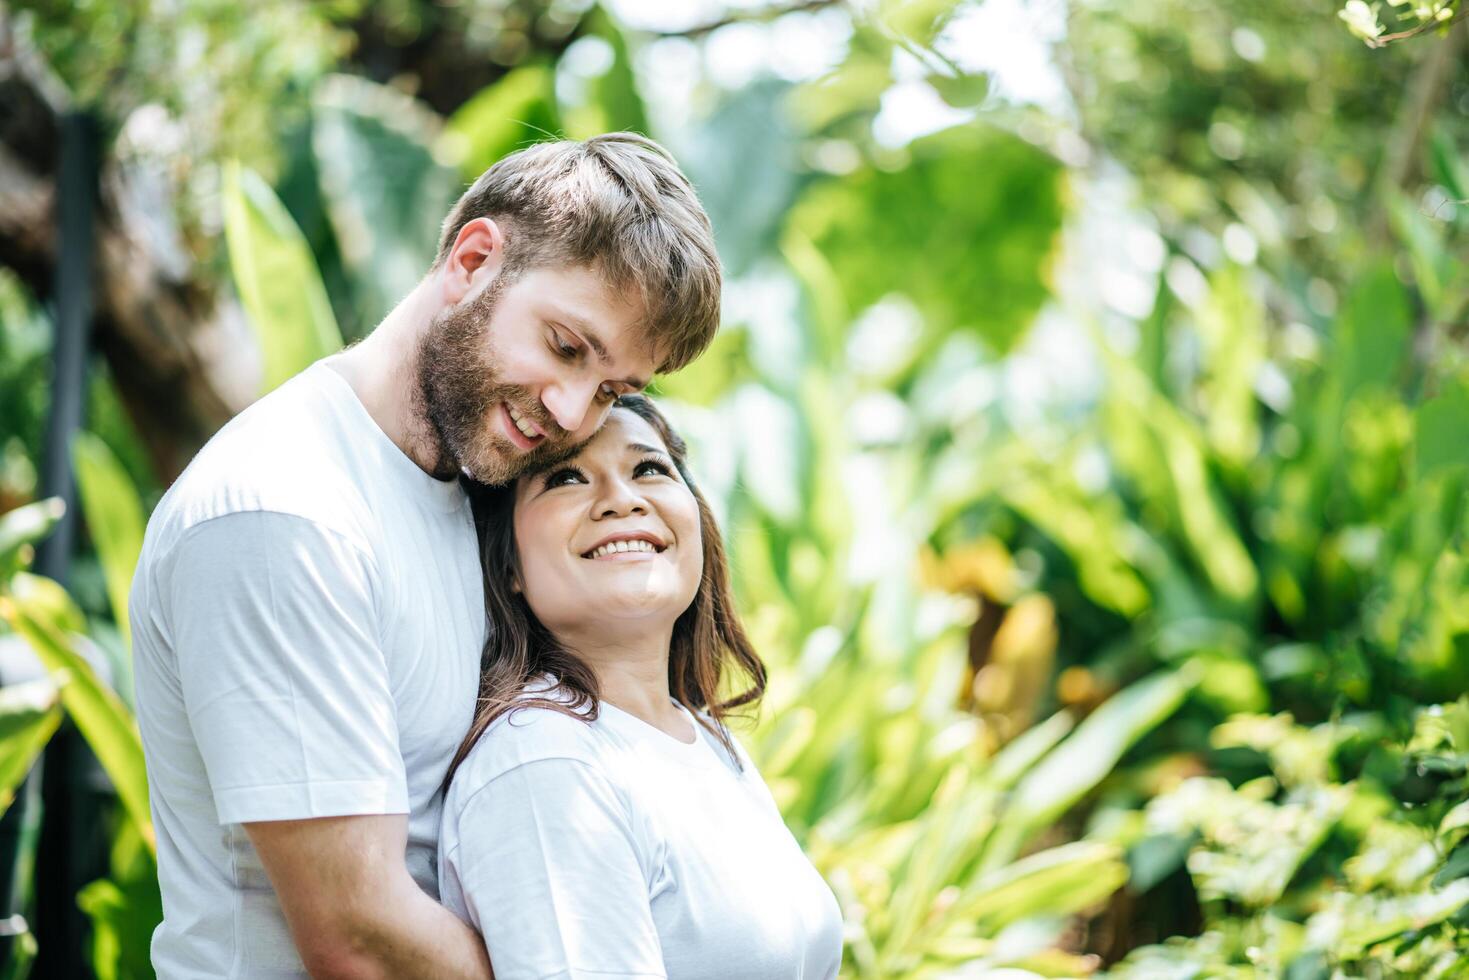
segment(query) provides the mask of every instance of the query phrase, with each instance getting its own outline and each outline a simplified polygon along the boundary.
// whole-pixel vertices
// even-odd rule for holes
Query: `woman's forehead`
[[[620,407],[614,407],[603,426],[582,448],[580,455],[592,451],[604,451],[623,452],[630,446],[652,447],[666,454],[667,447],[656,429],[645,419],[631,409]]]
[[[658,431],[647,421],[630,409],[615,406],[597,433],[579,448],[576,453],[560,461],[559,465],[572,465],[589,457],[614,457],[644,453],[650,449],[668,455],[668,449]],[[546,471],[543,467],[523,475],[517,482],[522,488]]]

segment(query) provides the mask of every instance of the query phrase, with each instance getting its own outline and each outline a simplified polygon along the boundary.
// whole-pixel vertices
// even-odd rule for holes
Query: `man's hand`
[[[319,980],[377,980],[381,978],[434,978],[440,980],[491,980],[490,966],[482,939],[473,929],[423,892],[409,874],[405,864],[407,816],[401,815],[342,817],[248,823],[244,827],[269,876],[308,974]]]

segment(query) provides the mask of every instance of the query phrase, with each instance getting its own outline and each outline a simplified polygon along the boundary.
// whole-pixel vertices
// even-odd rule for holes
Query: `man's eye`
[[[604,384],[599,389],[599,398],[604,401],[609,402],[616,399],[618,395],[617,391],[609,385]]]

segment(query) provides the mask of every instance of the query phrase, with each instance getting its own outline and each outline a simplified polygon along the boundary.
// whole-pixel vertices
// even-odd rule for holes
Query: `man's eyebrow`
[[[610,366],[612,360],[605,345],[598,335],[594,326],[586,320],[568,311],[561,311],[558,316],[581,334],[604,366]],[[649,379],[630,378],[621,379],[620,383],[628,385],[637,390],[641,390],[648,385]]]

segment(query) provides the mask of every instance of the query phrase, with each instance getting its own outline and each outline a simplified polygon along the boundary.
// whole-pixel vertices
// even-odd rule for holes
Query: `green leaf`
[[[1444,127],[1438,127],[1433,134],[1430,144],[1430,159],[1435,179],[1445,188],[1452,199],[1461,203],[1469,201],[1469,167],[1459,153],[1449,132]]]
[[[582,36],[576,44],[602,44],[610,57],[604,71],[591,76],[569,71],[565,58],[558,68],[563,80],[572,82],[578,98],[571,102],[557,100],[567,136],[574,139],[584,139],[607,132],[628,131],[646,134],[650,132],[642,98],[638,92],[629,50],[621,28],[603,5],[598,3],[583,19],[581,24]],[[561,94],[562,86],[557,84],[557,94]]]
[[[15,791],[30,770],[36,758],[50,739],[60,722],[61,712],[57,705],[58,693],[56,685],[49,679],[42,679],[0,688],[0,814],[4,813],[14,799]]]
[[[48,605],[27,601],[27,590],[17,587],[10,596],[0,596],[0,616],[31,645],[44,667],[61,681],[60,700],[109,776],[129,817],[136,823],[151,850],[156,845],[149,809],[147,781],[141,739],[136,725],[119,698],[101,682],[95,671],[67,637],[66,623],[57,621]],[[45,580],[22,573],[16,576],[18,586],[28,579]]]
[[[12,577],[8,585],[10,593],[21,604],[63,632],[80,633],[86,629],[86,617],[65,588],[52,579],[38,575],[21,573]]]
[[[983,74],[966,74],[955,75],[933,74],[928,77],[928,81],[948,105],[958,108],[968,108],[976,106],[983,102],[989,93],[990,85],[989,75]]]
[[[1105,900],[1127,881],[1128,871],[1116,846],[1090,841],[1079,841],[1036,853],[978,878],[965,888],[946,916],[951,921],[981,921],[986,932],[993,934],[1011,923],[1037,915],[1062,916],[1074,913]]]
[[[1198,569],[1220,596],[1236,607],[1250,604],[1257,592],[1260,578],[1252,557],[1236,529],[1221,486],[1213,477],[1203,435],[1195,422],[1156,388],[1136,365],[1104,349],[1107,383],[1103,420],[1109,449],[1118,467],[1154,511],[1167,520],[1167,527],[1186,544]]]
[[[1006,470],[999,491],[1006,503],[1044,534],[1052,539],[1076,565],[1080,587],[1095,604],[1133,618],[1149,605],[1149,591],[1127,559],[1129,530],[1118,499],[1087,500],[1055,471],[1030,472],[1027,466],[1033,462],[1027,449],[1022,465]]]
[[[313,362],[340,349],[342,339],[311,252],[295,223],[267,184],[254,172],[233,161],[226,167],[223,196],[225,232],[235,286],[260,344],[264,363],[261,393],[269,391]]]
[[[854,310],[861,310],[894,291],[908,296],[924,315],[931,339],[958,329],[973,330],[995,353],[1007,352],[1018,341],[1049,294],[1049,267],[1063,213],[1061,166],[1054,158],[1001,129],[971,123],[912,142],[908,165],[892,172],[870,167],[811,187],[790,215],[792,227],[807,235],[841,277],[843,291]]]
[[[992,843],[985,855],[983,867],[994,868],[1011,860],[1032,832],[1051,823],[1105,779],[1132,745],[1176,711],[1196,682],[1194,670],[1161,671],[1131,685],[1107,700],[1079,725],[1072,734],[1024,776],[1017,786]]]
[[[1449,469],[1469,465],[1469,384],[1455,382],[1447,385],[1439,396],[1420,405],[1415,412],[1415,472],[1421,480]]]
[[[1418,205],[1401,192],[1393,191],[1388,198],[1388,214],[1397,236],[1406,246],[1412,264],[1414,280],[1429,311],[1436,311],[1442,304],[1454,270],[1454,257],[1444,241],[1440,228],[1442,221],[1436,221],[1422,211]]]
[[[1411,325],[1411,314],[1403,288],[1390,264],[1382,263],[1372,268],[1350,293],[1338,317],[1332,335],[1334,346],[1331,362],[1332,375],[1341,381],[1343,398],[1349,398],[1364,386],[1391,386],[1407,354]]]
[[[1449,856],[1443,865],[1433,877],[1432,885],[1437,888],[1457,879],[1469,876],[1469,844],[1460,844]]]
[[[156,862],[152,853],[130,823],[119,830],[112,849],[111,878],[90,883],[77,894],[77,903],[90,918],[94,932],[93,963],[98,978],[146,978],[154,975],[150,965],[151,935],[164,917]]]
[[[1204,342],[1203,376],[1200,380],[1200,396],[1207,409],[1204,428],[1209,445],[1219,457],[1241,469],[1258,453],[1260,438],[1259,407],[1253,386],[1267,355],[1266,319],[1257,284],[1250,280],[1250,271],[1230,264],[1212,275],[1208,297],[1196,319],[1196,327]]]
[[[80,500],[89,532],[99,557],[115,622],[126,646],[130,647],[128,600],[131,581],[143,543],[145,524],[143,506],[129,476],[107,445],[98,436],[80,431],[73,440],[72,451]]]
[[[718,250],[728,276],[735,277],[775,246],[781,226],[801,186],[803,169],[796,154],[799,142],[787,118],[785,99],[790,86],[771,79],[746,86],[732,95],[676,145],[677,156],[698,191],[715,233]]]
[[[435,151],[443,124],[430,110],[398,90],[352,76],[337,75],[319,85],[313,101],[312,146],[323,198],[344,265],[350,276],[356,315],[364,332],[373,328],[423,277],[435,259],[441,223],[463,188],[459,172]]]
[[[1138,892],[1145,892],[1183,866],[1193,842],[1192,835],[1161,833],[1145,837],[1131,847],[1128,854],[1131,887]]]
[[[29,562],[24,556],[23,550],[44,538],[65,513],[65,504],[61,497],[52,497],[18,507],[0,516],[0,580]]]
[[[446,122],[437,149],[441,157],[457,164],[464,180],[473,181],[502,158],[533,143],[561,137],[561,124],[556,110],[553,70],[544,64],[534,63],[519,66],[465,102]]]
[[[1469,800],[1465,800],[1454,806],[1444,817],[1440,823],[1438,831],[1439,836],[1445,836],[1459,830],[1469,830]]]
[[[1008,789],[1055,747],[1074,728],[1075,720],[1069,711],[1058,711],[1042,723],[1033,726],[1005,745],[992,759],[984,774],[985,782],[1002,789]]]

